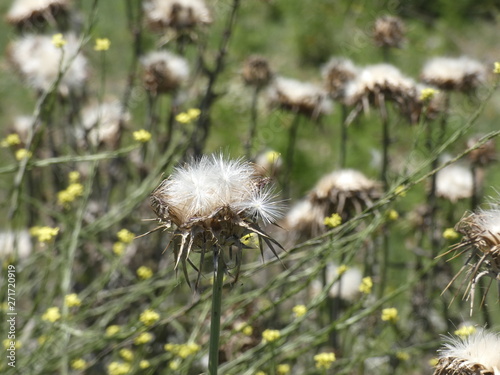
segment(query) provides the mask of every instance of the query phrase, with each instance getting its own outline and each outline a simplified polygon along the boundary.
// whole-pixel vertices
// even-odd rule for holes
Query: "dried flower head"
[[[28,85],[42,92],[49,90],[56,81],[62,69],[64,73],[59,83],[58,90],[60,95],[66,96],[70,93],[83,95],[84,86],[88,78],[88,68],[87,59],[80,53],[80,43],[77,37],[71,33],[64,36],[66,43],[63,48],[58,48],[53,44],[51,36],[31,35],[27,35],[20,39],[10,44],[8,50],[8,57],[11,62],[26,81]]]
[[[212,23],[212,18],[209,10],[206,4],[203,0],[149,0],[143,3],[144,11],[147,24],[152,30],[161,32],[167,29],[181,30],[193,28],[200,25],[206,25]]]
[[[267,59],[261,56],[253,55],[255,56],[249,56],[245,61],[243,65],[242,72],[242,77],[244,81],[247,85],[253,86],[257,88],[261,88],[269,84],[273,76],[273,74],[268,63]]]
[[[454,203],[461,199],[470,198],[473,193],[473,177],[471,169],[461,164],[454,163],[447,166],[440,170],[436,175],[436,195]]]
[[[487,331],[479,328],[476,332],[464,337],[447,337],[447,341],[439,352],[439,360],[435,370],[434,375],[496,375],[500,374],[500,334]]]
[[[494,139],[490,139],[480,146],[480,147],[473,150],[468,154],[469,160],[474,164],[480,166],[485,166],[497,160],[495,143]],[[479,142],[482,137],[481,135],[477,135],[468,139],[466,144],[467,148],[473,147],[477,143]]]
[[[333,105],[326,92],[321,87],[311,83],[302,82],[297,80],[281,77],[277,77],[268,90],[268,101],[271,106],[275,106],[297,113],[301,113],[312,118],[316,118],[331,113]]]
[[[145,88],[154,95],[173,92],[180,88],[183,83],[185,83],[189,75],[189,66],[187,60],[181,57],[167,51],[155,51],[149,53],[141,59],[144,71],[143,78]]]
[[[324,224],[324,208],[313,204],[309,199],[304,199],[294,204],[286,215],[284,219],[280,224],[280,226],[287,230],[286,239],[292,242],[296,242],[314,237],[324,232],[326,228]]]
[[[240,254],[244,246],[240,239],[250,233],[255,233],[267,244],[276,255],[273,245],[280,245],[262,231],[257,222],[272,223],[282,216],[282,207],[266,180],[256,174],[253,165],[240,159],[228,160],[222,155],[215,154],[210,156],[205,156],[175,169],[170,177],[162,181],[151,195],[151,205],[162,224],[156,229],[175,227],[173,238],[176,268],[180,261],[184,268],[186,260],[192,265],[189,256],[192,251],[199,250],[202,254],[212,249],[215,255],[223,255],[222,248],[235,246]],[[235,264],[239,266],[239,256]]]
[[[344,97],[346,84],[354,79],[359,72],[359,69],[355,66],[351,60],[344,58],[333,57],[322,67],[321,72],[327,91],[333,99],[343,99]]]
[[[404,23],[399,17],[385,15],[376,19],[373,30],[373,38],[377,46],[382,47],[400,48],[405,38],[404,38],[406,30]]]
[[[425,82],[444,90],[454,90],[466,92],[476,89],[477,87],[486,82],[487,70],[486,66],[482,63],[465,56],[457,58],[437,57],[430,60],[424,65],[421,74],[421,79]]]
[[[281,171],[283,164],[283,160],[280,153],[274,150],[268,149],[261,152],[256,156],[255,163],[258,172],[259,172],[264,176],[269,176],[274,177],[278,175]]]
[[[21,29],[31,29],[38,28],[39,25],[43,25],[47,23],[53,23],[59,17],[67,17],[70,7],[70,0],[15,0],[8,12],[6,18],[8,23],[16,26]]]

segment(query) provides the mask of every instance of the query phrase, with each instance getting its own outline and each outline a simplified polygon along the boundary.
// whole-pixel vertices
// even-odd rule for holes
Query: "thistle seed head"
[[[391,16],[383,16],[376,19],[373,30],[373,38],[377,46],[382,47],[400,48],[402,45],[405,39],[406,28],[403,21],[399,17]]]
[[[145,88],[154,95],[173,92],[181,87],[182,84],[186,82],[189,76],[189,66],[187,60],[181,57],[167,51],[155,51],[149,53],[140,60],[144,69],[143,80]]]

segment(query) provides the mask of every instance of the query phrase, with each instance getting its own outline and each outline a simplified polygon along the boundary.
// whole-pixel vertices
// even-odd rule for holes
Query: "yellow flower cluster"
[[[59,205],[63,206],[67,206],[77,198],[82,196],[83,194],[84,188],[82,184],[78,182],[74,182],[76,183],[70,183],[70,184],[66,189],[61,191],[57,193],[58,201]]]
[[[247,323],[245,322],[241,322],[237,324],[236,323],[235,329],[240,332],[247,336],[251,336],[253,333],[253,327]]]
[[[51,241],[59,232],[59,227],[52,228],[52,227],[45,226],[41,227],[37,226],[35,226],[30,229],[30,232],[31,236],[36,237],[39,243],[47,243]]]
[[[420,101],[426,101],[432,99],[439,91],[435,89],[431,88],[424,88],[421,90],[420,97]]]
[[[476,332],[476,328],[473,326],[468,325],[470,326],[465,325],[454,332],[454,334],[463,338],[467,337]]]
[[[396,358],[400,360],[401,361],[407,361],[411,358],[410,357],[409,353],[403,351],[400,351],[396,352]]]
[[[105,335],[107,337],[111,337],[117,334],[121,329],[122,328],[118,325],[111,325],[106,328]]]
[[[273,342],[279,339],[281,335],[279,330],[278,330],[267,329],[263,331],[262,336],[263,342],[266,343]]]
[[[444,230],[443,234],[443,238],[449,241],[453,241],[458,240],[460,236],[458,232],[457,232],[452,228],[448,228]]]
[[[293,307],[292,310],[293,313],[296,318],[299,318],[303,316],[307,313],[307,307],[304,305],[297,305]]]
[[[259,247],[258,236],[254,233],[250,233],[246,235],[242,237],[241,236],[240,242],[244,245],[250,248],[257,248]]]
[[[143,143],[146,143],[150,141],[152,137],[151,133],[144,129],[139,129],[141,130],[135,131],[133,133],[133,137],[135,141]]]
[[[18,134],[16,133],[12,133],[8,135],[0,142],[0,146],[3,147],[15,146],[21,144],[21,140]]]
[[[344,274],[349,268],[348,266],[344,265],[340,265],[337,270],[337,274],[340,276]]]
[[[115,254],[119,256],[122,255],[125,250],[127,244],[129,244],[134,240],[135,236],[135,234],[131,232],[126,229],[121,229],[117,234],[118,242],[115,242],[112,249]]]
[[[151,333],[147,332],[143,332],[135,338],[134,343],[136,345],[142,345],[147,343],[153,340],[153,336]]]
[[[76,293],[72,293],[65,296],[65,305],[68,307],[74,307],[79,306],[81,305],[81,301]]]
[[[146,326],[150,326],[152,325],[159,320],[160,316],[156,311],[149,309],[147,309],[140,314],[139,320]]]
[[[290,373],[291,369],[290,365],[286,364],[279,364],[276,369],[277,374],[280,375],[286,375]]]
[[[342,223],[342,219],[340,215],[336,213],[334,213],[330,216],[325,218],[324,221],[324,225],[330,227],[330,228],[334,228],[338,226]]]
[[[494,66],[493,73],[498,74],[500,74],[500,62],[494,62]]]
[[[107,51],[110,47],[111,42],[110,41],[108,38],[96,38],[94,48],[95,51]]]
[[[269,164],[273,164],[277,162],[281,155],[279,152],[272,150],[270,150],[265,153],[265,157],[267,161]]]
[[[129,373],[131,369],[131,368],[130,364],[121,362],[111,362],[108,366],[107,371],[108,375],[125,375]]]
[[[194,354],[195,354],[201,349],[199,345],[195,343],[177,344],[168,343],[164,347],[165,350],[179,357],[184,359]]]
[[[52,44],[57,48],[61,48],[67,43],[65,39],[64,38],[63,34],[59,33],[52,35]]]
[[[391,221],[396,221],[399,217],[399,215],[397,211],[393,209],[391,209],[387,211],[386,214],[387,219]]]
[[[147,360],[141,360],[139,363],[139,367],[142,369],[146,369],[150,367],[150,362]]]
[[[195,108],[191,108],[186,112],[182,112],[178,114],[175,118],[177,122],[181,123],[186,124],[198,118],[201,112],[200,110]]]
[[[401,185],[397,187],[396,187],[395,191],[395,195],[403,197],[407,196],[406,195],[406,190],[405,186]]]
[[[395,308],[386,308],[382,310],[381,318],[383,321],[387,321],[393,323],[395,323],[398,319],[398,310]]]
[[[21,161],[24,159],[27,159],[31,157],[32,155],[32,154],[29,150],[22,148],[24,149],[20,149],[15,152],[15,156],[16,160]]]
[[[366,294],[370,294],[373,286],[373,282],[371,277],[368,276],[363,278],[361,283],[359,287],[359,291],[362,293]]]
[[[87,364],[85,360],[81,358],[76,359],[72,360],[70,364],[72,369],[77,370],[83,370],[85,369]]]
[[[119,350],[119,354],[121,358],[128,362],[131,362],[134,358],[134,354],[131,349],[123,348]]]
[[[320,353],[316,355],[313,357],[315,361],[315,365],[317,369],[328,369],[332,366],[331,365],[336,359],[335,353],[331,352],[323,352],[325,353]]]
[[[60,311],[58,307],[51,307],[46,310],[46,311],[42,316],[42,320],[51,322],[52,323],[53,323],[60,319],[61,317]]]
[[[137,275],[141,280],[145,280],[149,279],[153,276],[153,272],[150,267],[144,266],[142,266],[138,268],[136,272]]]

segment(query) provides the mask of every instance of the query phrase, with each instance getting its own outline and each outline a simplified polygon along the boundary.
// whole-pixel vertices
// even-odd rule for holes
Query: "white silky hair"
[[[465,166],[460,164],[450,164],[438,172],[436,176],[436,189],[437,195],[450,200],[450,201],[455,202],[460,199],[469,198],[472,196],[473,190],[473,176],[471,170]]]
[[[461,81],[468,75],[475,75],[479,82],[486,82],[486,68],[481,62],[474,60],[466,56],[462,56],[457,58],[443,57],[435,57],[426,62],[422,70],[421,77],[426,81],[451,81],[459,83]]]
[[[16,20],[30,17],[34,12],[42,12],[46,10],[53,5],[68,5],[70,1],[66,0],[16,0],[12,5],[7,14],[7,18],[10,19]]]
[[[485,329],[478,329],[476,332],[464,338],[456,337],[447,337],[448,342],[445,343],[443,348],[439,350],[440,356],[443,357],[451,357],[465,360],[473,364],[479,364],[483,366],[489,371],[493,371],[495,375],[500,375],[500,334],[498,333],[486,331]]]

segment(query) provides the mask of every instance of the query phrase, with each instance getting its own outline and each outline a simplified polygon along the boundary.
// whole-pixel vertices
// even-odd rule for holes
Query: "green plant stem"
[[[249,132],[247,141],[245,146],[246,150],[246,156],[249,160],[251,158],[253,142],[256,136],[257,128],[257,110],[258,96],[260,91],[260,87],[255,87],[252,94],[251,109],[250,107],[251,114],[251,118]]]
[[[289,130],[289,135],[287,151],[286,156],[286,167],[283,185],[283,194],[286,199],[290,197],[290,182],[292,174],[293,166],[293,162],[296,142],[298,130],[300,123],[301,114],[297,112],[295,115]]]
[[[214,256],[218,259],[214,263],[214,278],[212,298],[212,306],[210,332],[209,353],[209,375],[217,375],[218,371],[219,347],[221,316],[222,290],[225,270],[225,266],[222,255],[217,248],[214,252]]]

